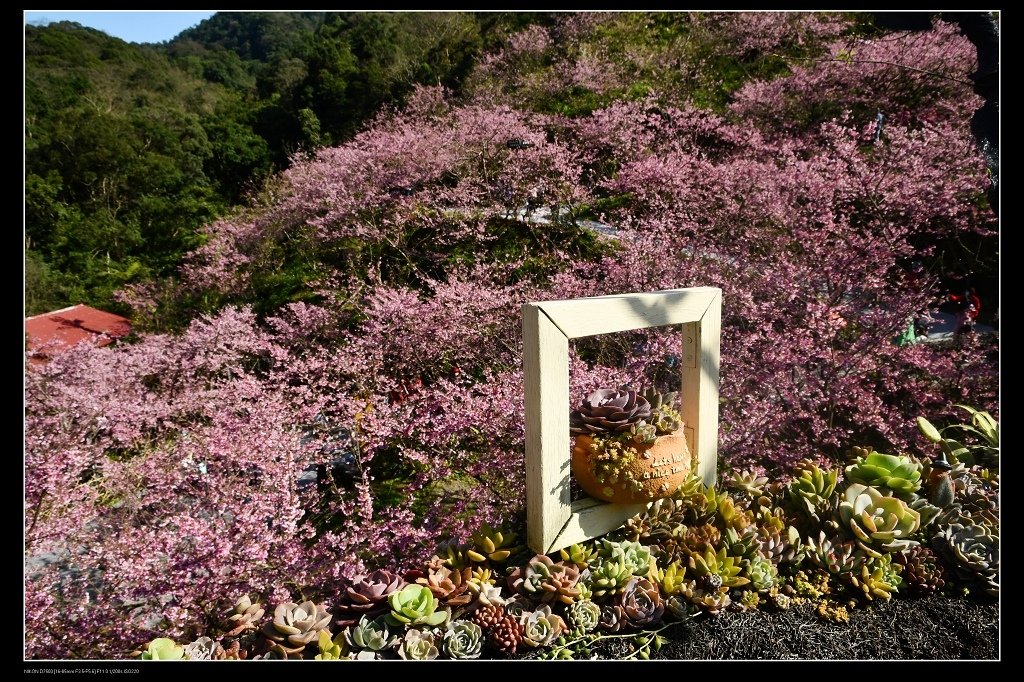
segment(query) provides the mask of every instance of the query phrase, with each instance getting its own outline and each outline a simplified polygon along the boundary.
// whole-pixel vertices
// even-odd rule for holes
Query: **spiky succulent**
[[[617,560],[601,558],[592,564],[584,578],[585,583],[589,589],[593,597],[599,597],[616,594],[622,591],[633,577],[633,567],[626,564],[624,560]]]
[[[643,575],[649,570],[651,554],[649,548],[638,543],[626,541],[616,542],[602,538],[598,551],[599,557],[606,560],[621,561],[634,575]]]
[[[748,470],[737,471],[733,470],[725,477],[725,486],[738,494],[751,500],[756,499],[763,495],[764,486],[768,481],[768,477],[759,475]]]
[[[405,586],[406,582],[401,576],[386,570],[376,570],[367,575],[359,575],[352,579],[346,587],[338,606],[339,618],[338,624],[346,626],[355,622],[363,615],[374,617],[388,610],[387,600],[390,595]]]
[[[497,651],[511,656],[516,653],[518,645],[522,643],[522,628],[518,618],[506,613],[494,626],[488,633],[487,642]]]
[[[245,631],[249,630],[256,629],[266,610],[261,605],[252,603],[248,595],[244,595],[236,601],[236,602],[228,616],[228,620],[230,625],[229,631],[224,635],[227,637],[233,637],[240,634]]]
[[[275,608],[272,621],[264,627],[263,633],[267,638],[275,643],[275,649],[284,654],[298,653],[311,643],[318,640],[320,631],[326,629],[331,621],[331,614],[322,606],[309,601],[298,604],[288,602],[280,604]]]
[[[951,566],[959,578],[966,580],[979,582],[987,593],[993,596],[999,596],[999,537],[992,534],[990,529],[981,525],[969,525],[953,524],[944,528],[932,538],[932,548]]]
[[[653,624],[660,620],[664,610],[664,605],[657,584],[643,578],[635,578],[626,587],[619,597],[619,604],[631,626],[638,628]]]
[[[391,594],[388,599],[391,610],[387,615],[387,621],[392,625],[398,626],[405,625],[420,625],[437,626],[445,622],[450,614],[444,610],[438,610],[438,602],[429,588],[416,584],[411,584],[398,591]]]
[[[383,616],[371,620],[364,615],[358,623],[350,627],[345,634],[347,643],[354,649],[367,649],[375,651],[381,651],[391,648],[398,643],[398,638],[392,634],[389,628],[387,618]]]
[[[567,629],[565,622],[560,616],[553,614],[550,607],[545,605],[539,607],[534,611],[524,615],[521,620],[522,630],[522,643],[531,647],[541,647],[548,646]]]
[[[579,631],[583,633],[589,633],[594,631],[597,627],[599,623],[601,614],[601,608],[588,598],[571,603],[566,609],[566,616],[568,620],[568,625],[575,631]]]
[[[326,629],[319,632],[318,639],[318,652],[313,659],[318,660],[339,660],[343,657],[347,657],[349,653],[348,648],[348,644],[345,638],[345,632],[341,632],[336,636],[332,638],[330,632]]]
[[[459,544],[452,540],[442,543],[437,550],[437,554],[443,561],[446,566],[456,569],[460,569],[472,565],[472,561],[467,555],[467,548]]]
[[[880,598],[884,600],[889,600],[894,592],[898,592],[898,587],[901,582],[899,575],[902,568],[899,564],[892,564],[890,555],[883,555],[879,557],[870,557],[863,563],[858,571],[854,571],[844,574],[845,578],[855,590],[869,600]]]
[[[437,639],[433,632],[414,629],[408,629],[397,650],[400,658],[407,660],[435,660],[440,654],[437,644]]]
[[[908,457],[891,455],[873,451],[865,457],[859,458],[853,465],[846,467],[845,476],[847,481],[877,488],[885,488],[904,498],[916,492],[921,486],[921,465]]]
[[[446,654],[453,659],[478,659],[482,651],[483,633],[479,625],[470,621],[460,620],[449,624],[448,629],[444,635],[443,648]]]
[[[853,541],[842,542],[837,539],[829,539],[822,530],[816,538],[810,538],[807,543],[807,557],[816,565],[830,574],[836,576],[859,570],[866,558],[864,554]]]
[[[563,561],[571,563],[581,570],[586,569],[589,565],[597,556],[597,552],[589,543],[579,544],[574,543],[570,546],[560,550],[560,555]]]
[[[196,640],[188,644],[183,647],[184,658],[188,660],[213,660],[217,659],[219,653],[223,653],[223,648],[215,641],[209,637],[201,637]]]
[[[756,556],[749,560],[747,567],[747,575],[750,581],[750,585],[756,592],[766,592],[776,584],[778,573],[776,567],[771,561],[760,556]]]
[[[749,527],[743,531],[738,531],[730,526],[726,530],[722,540],[722,546],[729,555],[742,559],[749,560],[758,553],[760,546],[756,529]]]
[[[663,569],[655,569],[654,576],[656,578],[662,594],[668,596],[682,593],[686,578],[686,568],[678,561],[674,561]]]
[[[496,530],[485,523],[477,533],[472,534],[471,541],[474,546],[466,551],[466,555],[470,560],[481,563],[487,561],[499,563],[507,560],[512,553],[518,550],[515,544],[516,535],[506,529]]]
[[[795,504],[799,509],[813,520],[819,522],[828,516],[831,510],[838,478],[838,470],[823,470],[815,464],[806,464],[799,470],[797,476],[790,483],[787,490],[787,498]]]
[[[635,391],[623,387],[618,389],[599,389],[588,396],[570,416],[570,432],[577,434],[619,434],[627,431],[632,424],[649,420],[651,413],[651,407],[647,400]]]
[[[915,592],[922,594],[930,594],[938,592],[945,586],[947,578],[946,571],[942,563],[930,547],[918,546],[903,553],[895,555],[895,559],[903,566],[902,576],[906,584]]]
[[[689,566],[691,574],[697,579],[712,575],[718,576],[721,580],[721,585],[729,588],[742,586],[748,583],[749,579],[741,575],[742,565],[740,561],[734,557],[728,556],[724,548],[715,553],[710,547],[703,555],[696,553],[691,554]]]
[[[142,660],[181,660],[184,656],[184,649],[169,638],[156,638],[149,643],[146,649],[141,654]]]
[[[920,515],[899,498],[885,496],[877,488],[856,483],[849,486],[844,493],[838,509],[838,520],[856,541],[859,547],[869,555],[878,558],[884,553],[903,551],[918,543],[911,537],[918,531],[920,524]]]
[[[657,429],[658,434],[669,434],[678,430],[682,424],[682,418],[677,408],[678,402],[678,392],[663,393],[653,386],[646,389],[643,393],[644,398],[648,401],[651,411],[650,423]]]

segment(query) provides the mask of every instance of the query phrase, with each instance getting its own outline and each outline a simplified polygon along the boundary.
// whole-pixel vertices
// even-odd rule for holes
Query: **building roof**
[[[31,351],[54,345],[58,347],[70,347],[84,340],[89,340],[98,346],[105,346],[130,332],[131,324],[129,320],[121,316],[84,305],[78,305],[26,318],[25,329],[27,336],[27,350]]]

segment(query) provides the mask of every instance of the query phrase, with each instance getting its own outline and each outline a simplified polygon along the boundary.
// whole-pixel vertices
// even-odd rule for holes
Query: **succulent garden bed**
[[[466,543],[445,543],[424,566],[400,574],[382,569],[348,580],[331,600],[328,588],[295,590],[295,600],[264,606],[242,596],[224,619],[223,627],[182,646],[167,638],[154,639],[139,654],[144,658],[375,659],[808,658],[848,659],[997,658],[999,573],[998,430],[986,413],[971,411],[972,423],[938,431],[921,419],[921,432],[940,446],[935,458],[885,454],[861,447],[850,448],[846,467],[824,468],[809,462],[797,464],[788,483],[741,471],[723,474],[720,487],[707,487],[694,475],[671,497],[659,499],[612,534],[546,555],[521,547],[514,532],[483,527]],[[949,436],[956,431],[976,436],[968,447]]]

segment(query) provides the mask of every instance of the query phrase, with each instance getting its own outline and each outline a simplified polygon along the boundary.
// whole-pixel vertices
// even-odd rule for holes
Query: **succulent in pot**
[[[570,431],[575,437],[571,460],[573,473],[583,490],[597,499],[620,503],[638,503],[670,496],[684,484],[692,466],[691,458],[679,414],[673,405],[675,394],[662,394],[651,388],[644,394],[625,387],[600,389],[590,394],[570,416]]]

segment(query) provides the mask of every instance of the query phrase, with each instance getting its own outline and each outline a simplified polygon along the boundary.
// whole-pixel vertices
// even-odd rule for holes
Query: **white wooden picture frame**
[[[611,504],[587,498],[571,503],[569,415],[570,411],[568,345],[570,339],[677,324],[682,324],[681,385],[679,394],[688,446],[697,459],[697,472],[708,486],[715,483],[717,467],[719,365],[721,302],[721,289],[703,287],[524,304],[522,310],[523,317],[527,496],[527,542],[535,552],[546,553],[605,534],[645,508],[646,504]]]

